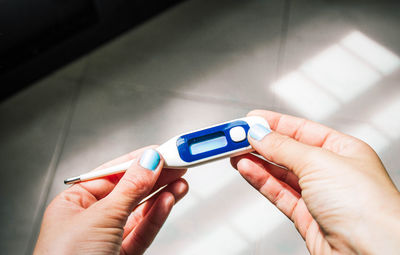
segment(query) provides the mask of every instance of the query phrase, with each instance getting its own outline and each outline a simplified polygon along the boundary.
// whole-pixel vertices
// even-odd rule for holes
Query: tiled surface
[[[399,69],[396,64],[396,57],[400,55],[398,28],[400,16],[397,12],[399,5],[396,1],[289,1],[268,0],[235,1],[231,0],[211,1],[192,0],[177,6],[76,61],[0,105],[2,140],[0,151],[4,169],[1,173],[2,205],[1,209],[2,223],[0,249],[6,254],[30,254],[40,220],[35,215],[58,193],[65,188],[62,179],[78,174],[126,152],[146,145],[160,143],[180,132],[242,116],[252,108],[261,107],[308,117],[365,140],[377,150],[395,183],[400,187],[400,119],[398,114],[400,110]],[[307,250],[290,221],[269,204],[231,168],[228,161],[224,160],[191,169],[186,176],[191,187],[188,195],[176,207],[147,254],[306,254]],[[356,31],[362,35],[360,43],[373,42],[372,52],[378,48],[393,55],[391,69],[381,69],[390,61],[382,61],[382,54],[374,55],[368,61],[360,60],[356,53],[361,47],[348,51],[328,50]],[[309,76],[324,72],[329,79],[309,84]],[[347,87],[338,82],[354,77]],[[328,103],[332,95],[338,103]],[[334,80],[338,86],[326,86]],[[347,60],[340,66],[340,56]],[[298,100],[287,101],[288,95]],[[371,68],[375,73],[367,73]]]
[[[78,82],[82,77],[82,76],[85,72],[87,67],[88,59],[86,56],[84,56],[68,64],[64,67],[60,69],[55,71],[51,76],[57,79],[60,79],[73,81]]]
[[[400,54],[398,26],[400,22],[400,14],[396,11],[400,6],[397,1],[363,1],[363,5],[358,1],[291,1],[287,39],[279,78],[271,88],[277,96],[276,107],[281,111],[313,119],[365,140],[376,149],[396,184],[400,187],[399,174],[400,170],[399,162],[394,155],[399,154],[399,134],[392,130],[399,129],[400,121],[396,102],[400,102]],[[350,48],[347,38],[354,33],[362,34],[362,39],[350,43]],[[384,54],[389,56],[395,61],[389,65],[387,61],[379,61]],[[385,49],[372,58],[365,58],[369,53],[378,50]],[[360,43],[366,42],[374,44],[371,48],[362,48]],[[288,98],[289,89],[295,94]],[[338,46],[345,50],[341,51],[333,49]],[[323,77],[317,77],[321,72]],[[340,87],[341,80],[344,84]],[[353,64],[347,64],[353,60]]]
[[[283,11],[283,1],[276,0],[268,1],[189,1],[174,9],[154,19],[147,24],[115,40],[90,56],[87,76],[93,78],[112,83],[119,82],[126,84],[140,84],[150,88],[160,88],[185,93],[265,106],[269,106],[272,99],[271,93],[264,88],[276,77],[276,67],[279,48],[282,15]],[[251,90],[259,92],[253,94]]]
[[[85,86],[81,91],[69,132],[54,180],[49,199],[65,188],[63,181],[67,177],[77,175],[83,171],[96,167],[99,163],[107,161],[129,151],[151,144],[159,144],[178,133],[231,119],[238,118],[246,114],[250,109],[245,107],[198,101],[172,95],[168,96],[156,90],[143,90],[132,88],[121,88],[117,89],[96,81],[86,81]]]
[[[46,79],[35,84],[25,91],[2,103],[0,107],[0,131],[2,135],[0,146],[0,159],[3,165],[0,175],[0,182],[2,200],[1,211],[0,250],[6,254],[24,254],[30,239],[36,215],[45,201],[44,189],[52,176],[49,170],[52,158],[64,126],[73,93],[76,88],[75,84],[64,80]]]
[[[297,234],[290,221],[269,203],[265,203],[265,198],[247,184],[236,171],[231,169],[228,159],[191,169],[185,177],[189,181],[190,189],[188,196],[178,205],[155,241],[157,244],[150,247],[148,254],[217,254],[305,254],[306,250],[301,239]],[[271,247],[271,243],[277,244]]]
[[[300,84],[298,77],[293,84],[286,86],[299,93],[295,96],[285,99],[285,95],[278,96],[278,107],[284,111],[303,116],[323,122],[333,118],[363,121],[369,118],[370,113],[376,110],[378,106],[384,103],[387,95],[398,89],[400,74],[400,54],[398,26],[400,19],[399,13],[395,10],[399,8],[400,4],[394,1],[365,1],[361,4],[357,1],[292,1],[290,11],[287,39],[279,80],[286,79],[295,73],[300,75],[308,84]],[[362,47],[358,53],[344,44],[343,39],[356,32],[361,33],[365,38],[360,41],[370,40],[380,46],[398,59],[390,71],[383,73],[376,69],[376,65],[383,66],[379,61],[379,56],[368,60],[363,59],[363,55],[367,54],[371,49]],[[351,43],[355,48],[360,47],[358,40]],[[294,100],[303,105],[292,105]],[[323,75],[323,80],[314,73]],[[322,101],[324,106],[319,106]]]

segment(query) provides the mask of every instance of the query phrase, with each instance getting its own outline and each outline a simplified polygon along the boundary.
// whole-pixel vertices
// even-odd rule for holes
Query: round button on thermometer
[[[247,136],[246,137],[246,133],[243,127],[239,126],[238,126],[231,128],[229,132],[231,139],[235,142],[240,142],[245,140]]]

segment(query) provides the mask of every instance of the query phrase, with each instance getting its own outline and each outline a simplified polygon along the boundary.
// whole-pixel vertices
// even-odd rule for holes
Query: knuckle
[[[290,137],[286,136],[279,136],[277,137],[270,142],[272,143],[268,146],[270,147],[269,151],[270,151],[268,160],[271,160],[272,162],[276,162],[275,161],[276,156],[281,154],[281,153],[285,151],[285,147],[286,149],[292,141]]]
[[[154,219],[151,217],[148,218],[148,222],[150,226],[150,229],[151,227],[154,231],[154,232],[158,231],[163,225],[163,221],[159,221],[155,219]]]
[[[130,177],[121,179],[122,184],[124,187],[124,191],[125,191],[129,194],[133,193],[137,193],[142,194],[148,192],[151,187],[151,182],[145,178],[137,178],[139,177],[129,178]]]
[[[283,198],[287,195],[285,190],[283,189],[282,189],[276,194],[277,195],[273,197],[271,202],[275,205],[276,205],[281,201],[285,199]]]
[[[132,233],[132,239],[135,244],[136,248],[139,250],[145,251],[151,244],[151,240],[148,240],[148,238],[146,238],[139,232],[136,231]]]

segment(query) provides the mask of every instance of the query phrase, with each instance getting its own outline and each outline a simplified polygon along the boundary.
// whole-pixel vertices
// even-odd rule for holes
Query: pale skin
[[[400,249],[400,194],[391,180],[376,153],[365,143],[355,138],[310,121],[269,111],[257,110],[248,114],[265,117],[273,131],[259,141],[249,138],[251,144],[257,152],[269,161],[286,168],[281,168],[250,154],[239,156],[231,159],[232,164],[249,183],[270,201],[293,222],[311,254],[397,254]],[[186,170],[170,170],[162,171],[163,163],[162,158],[155,171],[150,171],[135,163],[123,174],[74,185],[57,196],[46,210],[37,244],[34,254],[142,254],[151,244],[175,203],[181,199],[188,191],[188,185],[181,177]],[[105,164],[98,168],[102,168],[140,157],[144,149],[140,149]],[[163,190],[146,202],[138,206],[139,202],[148,194],[167,184]]]
[[[186,170],[174,170],[162,171],[163,163],[162,158],[155,171],[151,171],[140,166],[138,162],[134,162],[124,175],[122,174],[73,185],[55,198],[48,207],[45,212],[39,237],[33,254],[143,254],[152,242],[169,214],[174,204],[182,198],[188,191],[188,186],[186,181],[180,177],[184,174]],[[120,157],[99,167],[99,169],[104,168],[133,159],[138,159],[145,148],[143,148]],[[168,185],[150,199],[138,206],[139,202],[149,194],[164,185]]]
[[[372,148],[365,143],[357,139],[316,123],[302,119],[269,111],[257,110],[248,114],[265,117],[273,131],[259,141],[249,138],[251,144],[257,152],[269,161],[285,167],[289,170],[283,169],[249,154],[230,159],[232,164],[249,183],[270,201],[293,222],[298,231],[305,241],[310,254],[398,254],[400,250],[400,194],[392,182],[379,158]]]

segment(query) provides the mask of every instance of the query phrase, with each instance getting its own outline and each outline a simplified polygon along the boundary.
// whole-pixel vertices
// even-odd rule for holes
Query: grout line
[[[30,238],[26,250],[25,254],[29,255],[33,253],[36,243],[37,239],[40,229],[43,215],[46,208],[46,202],[47,202],[57,168],[71,127],[73,117],[76,110],[77,104],[83,85],[85,75],[87,68],[87,64],[84,70],[81,75],[81,76],[77,81],[76,87],[72,94],[69,106],[66,112],[64,120],[58,137],[56,142],[54,151],[47,169],[45,176],[42,190],[39,197],[38,205],[34,213],[34,220],[33,225],[31,231]]]
[[[236,107],[261,108],[265,108],[266,106],[264,105],[251,103],[247,103],[242,101],[231,99],[212,97],[196,94],[184,92],[180,92],[168,90],[160,90],[158,91],[164,95],[167,94],[170,96],[183,99],[199,102],[213,104],[228,106],[228,105]]]
[[[289,28],[290,15],[291,5],[291,0],[285,0],[284,3],[282,15],[281,33],[281,37],[278,50],[277,69],[276,68],[275,80],[279,79],[279,78],[282,74],[282,72],[284,61],[285,54],[287,43]],[[274,107],[279,107],[277,98],[274,95],[273,100],[273,103]],[[275,92],[273,86],[272,88],[273,92]],[[275,95],[277,93],[272,93]]]
[[[272,105],[267,105],[252,103],[248,103],[243,101],[232,99],[207,96],[202,95],[188,92],[180,92],[172,90],[155,88],[156,87],[149,87],[142,84],[132,84],[124,82],[116,82],[115,85],[110,85],[111,90],[113,87],[119,90],[134,91],[141,93],[158,93],[164,96],[169,96],[181,99],[184,99],[198,102],[214,104],[227,106],[228,105],[236,107],[246,107],[256,109],[262,109],[267,108],[272,110],[276,108]],[[87,80],[95,82],[100,82],[102,81],[95,78],[88,78]]]
[[[283,64],[284,54],[286,49],[288,33],[289,29],[290,9],[291,9],[291,0],[285,0],[284,2],[284,6],[282,16],[281,34],[281,38],[278,51],[278,59],[277,68],[276,72],[277,78],[281,75]]]
[[[345,45],[344,45],[342,41],[341,41],[337,43],[338,46],[351,56],[353,57],[366,66],[374,71],[379,74],[380,78],[381,79],[386,78],[384,77],[389,75],[390,74],[385,74],[370,62],[355,52]]]

